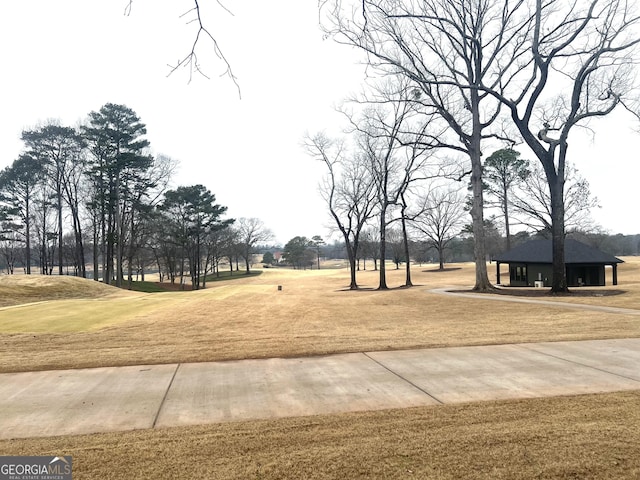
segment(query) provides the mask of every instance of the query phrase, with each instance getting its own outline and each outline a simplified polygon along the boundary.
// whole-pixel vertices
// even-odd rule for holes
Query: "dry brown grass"
[[[204,291],[149,294],[132,294],[95,300],[70,299],[0,310],[0,344],[5,355],[0,358],[0,372],[138,364],[194,362],[230,359],[280,357],[346,352],[449,346],[626,337],[640,337],[640,317],[634,316],[499,302],[474,298],[454,298],[432,293],[430,289],[446,286],[468,288],[473,278],[472,265],[456,265],[444,272],[434,271],[432,265],[413,268],[414,288],[395,288],[389,291],[375,291],[378,272],[360,272],[359,278],[364,290],[354,292],[345,290],[348,275],[345,270],[297,271],[268,269],[260,276],[215,285]],[[625,293],[610,296],[568,299],[622,307],[637,306],[640,298],[640,262],[630,260],[619,269],[620,286],[601,289],[624,289]],[[403,281],[403,271],[390,270],[390,285],[398,287]],[[74,279],[96,289],[94,282]],[[550,300],[567,301],[566,296]],[[81,289],[76,285],[74,295]]]
[[[640,392],[481,403],[221,424],[217,425],[0,442],[0,454],[41,455],[73,455],[74,478],[139,480],[152,479],[285,479],[361,478],[424,479],[638,479],[640,473]]]
[[[216,285],[206,291],[155,294],[99,293],[96,301],[76,283],[70,298],[0,311],[0,370],[5,372],[37,369],[284,356],[370,350],[535,341],[640,336],[640,317],[445,296],[430,293],[428,289],[449,286],[464,290],[472,284],[473,272],[471,265],[457,265],[445,272],[433,272],[433,266],[414,267],[414,288],[374,292],[377,272],[360,272],[361,292],[344,291],[348,276],[344,270],[301,272],[269,270],[260,276]],[[297,478],[352,478],[517,479],[540,478],[587,479],[640,477],[640,391],[599,395],[507,401],[222,424],[216,425],[38,439],[0,441],[0,454],[68,454],[73,456],[75,478],[145,479],[150,478]],[[615,296],[545,299],[635,308],[640,304],[640,260],[629,259],[619,270],[620,285],[598,291],[624,290]],[[402,285],[402,272],[389,271],[391,286]],[[36,288],[24,300],[38,302]],[[54,286],[58,299],[66,293]]]

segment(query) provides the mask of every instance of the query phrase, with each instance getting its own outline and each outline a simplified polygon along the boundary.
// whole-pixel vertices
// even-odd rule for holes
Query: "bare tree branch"
[[[198,74],[208,79],[210,78],[203,70],[198,58],[198,48],[202,42],[203,38],[209,40],[213,46],[213,50],[218,59],[220,59],[224,65],[224,71],[220,76],[226,76],[231,79],[238,91],[239,98],[241,95],[241,91],[237,78],[234,74],[230,63],[221,48],[217,40],[207,27],[206,27],[202,17],[199,0],[193,0],[194,6],[180,16],[181,20],[187,18],[186,25],[195,24],[197,28],[193,42],[190,49],[186,55],[174,64],[168,64],[169,70],[168,77],[180,68],[187,68],[189,72],[189,83],[192,81],[194,74]],[[124,16],[130,16],[132,9],[133,0],[129,0],[124,9]],[[217,5],[221,8],[228,14],[234,15],[220,0],[216,0]]]

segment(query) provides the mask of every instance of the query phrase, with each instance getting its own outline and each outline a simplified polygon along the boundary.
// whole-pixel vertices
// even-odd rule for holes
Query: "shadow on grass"
[[[450,267],[452,268],[447,268],[439,269],[439,268],[428,270],[422,270],[423,273],[439,273],[448,272],[452,271],[461,270],[461,267]]]
[[[536,298],[555,297],[606,297],[620,295],[627,293],[627,291],[617,289],[607,290],[585,289],[582,287],[571,288],[569,292],[563,293],[552,293],[549,288],[539,289],[534,289],[523,287],[500,287],[488,292],[474,291],[469,289],[461,290],[451,290],[452,292],[461,293],[470,293],[496,295]]]
[[[174,283],[166,282],[133,281],[131,286],[131,290],[146,293],[170,292],[179,291],[192,291],[191,284],[185,284],[183,285],[178,282]],[[256,271],[251,271],[248,273],[235,271],[232,273],[229,271],[220,272],[219,274],[211,274],[206,277],[206,284],[215,283],[215,282],[237,280],[245,278],[258,276],[262,274],[261,270]]]
[[[239,272],[237,271],[232,272],[228,271],[219,272],[218,274],[213,274],[207,275],[206,280],[207,283],[215,282],[219,281],[236,280],[246,278],[260,276],[264,272],[261,270],[254,270],[247,273],[246,271]]]
[[[356,289],[352,289],[347,287],[335,291],[342,292],[370,292],[375,291],[382,292],[402,290],[408,289],[416,287],[421,287],[425,285],[421,284],[417,284],[415,283],[411,285],[405,285],[390,287],[385,288],[387,289],[381,289],[377,287],[364,287],[360,286]]]

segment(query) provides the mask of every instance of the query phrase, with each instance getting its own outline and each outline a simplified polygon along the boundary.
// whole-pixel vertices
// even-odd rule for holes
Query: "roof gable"
[[[551,240],[531,240],[512,249],[511,250],[495,256],[494,261],[505,263],[513,263],[517,262],[526,263],[541,263],[552,264],[552,244]],[[614,256],[601,251],[576,240],[570,239],[565,239],[565,264],[610,264],[623,263],[623,261]]]

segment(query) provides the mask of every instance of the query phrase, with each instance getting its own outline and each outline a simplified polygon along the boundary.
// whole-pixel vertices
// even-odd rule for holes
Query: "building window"
[[[527,267],[525,266],[517,266],[511,269],[511,279],[512,281],[521,282],[527,282]]]

